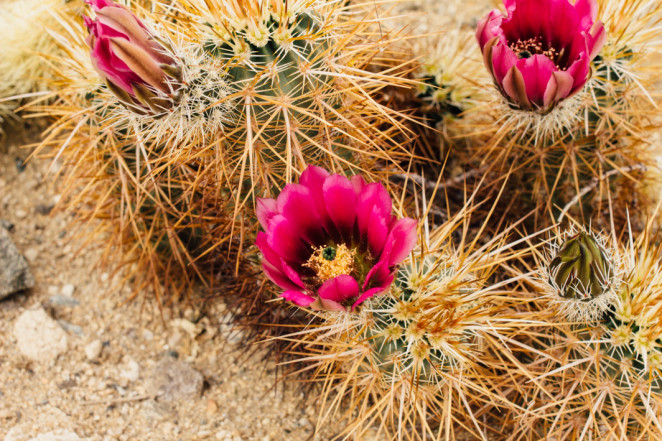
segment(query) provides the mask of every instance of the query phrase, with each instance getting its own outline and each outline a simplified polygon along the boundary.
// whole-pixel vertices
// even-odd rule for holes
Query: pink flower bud
[[[90,32],[87,42],[91,50],[91,57],[94,68],[107,82],[109,87],[121,100],[135,109],[136,105],[145,106],[157,111],[162,111],[169,107],[169,98],[178,86],[173,79],[177,79],[178,71],[175,61],[167,52],[164,46],[158,42],[142,22],[123,6],[114,3],[110,0],[86,0],[92,6],[96,14],[96,19],[85,16],[84,21]]]
[[[483,54],[484,61],[502,95],[516,108],[544,113],[549,111],[560,102],[581,90],[590,77],[590,64],[605,43],[606,35],[602,22],[596,21],[598,8],[595,0],[503,0],[507,15],[497,10],[490,12],[478,25],[476,36]]]

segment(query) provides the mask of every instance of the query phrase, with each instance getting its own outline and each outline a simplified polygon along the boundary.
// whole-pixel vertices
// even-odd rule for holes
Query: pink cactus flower
[[[298,305],[318,310],[343,311],[358,306],[368,298],[385,293],[394,280],[396,268],[412,250],[417,240],[417,222],[409,218],[399,219],[392,215],[392,201],[385,187],[379,183],[366,183],[360,175],[349,178],[339,175],[332,175],[322,168],[310,165],[302,174],[298,184],[287,184],[277,199],[258,199],[257,217],[265,232],[258,232],[256,243],[263,256],[263,268],[267,276],[284,290],[282,297]]]
[[[507,15],[498,10],[491,11],[478,25],[476,35],[485,63],[502,95],[516,108],[544,113],[549,112],[560,102],[581,90],[590,77],[590,64],[604,45],[606,34],[602,23],[597,20],[598,5],[595,0],[503,0]]]
[[[87,42],[91,50],[91,57],[94,68],[108,83],[110,89],[124,101],[136,98],[143,103],[146,99],[151,104],[158,101],[152,99],[161,94],[172,94],[174,84],[168,79],[174,71],[175,61],[167,52],[163,45],[156,41],[146,27],[136,16],[123,6],[108,0],[86,0],[92,6],[96,15],[96,19],[85,16],[84,21],[90,32]]]

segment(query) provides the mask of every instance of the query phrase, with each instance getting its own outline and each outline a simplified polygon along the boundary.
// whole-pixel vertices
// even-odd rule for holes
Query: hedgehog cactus
[[[283,112],[275,115],[275,120],[270,121],[278,109],[274,102],[287,97],[292,110],[292,124],[306,125],[307,114],[318,105],[315,100],[332,100],[327,104],[334,106],[333,97],[328,96],[333,78],[325,73],[329,68],[329,57],[333,57],[333,38],[324,27],[318,14],[314,9],[300,5],[291,11],[281,10],[269,11],[268,7],[256,16],[250,15],[240,22],[223,21],[224,26],[230,26],[232,33],[223,39],[211,38],[204,44],[205,50],[217,58],[231,60],[228,66],[229,77],[237,89],[251,88],[264,104],[252,106],[252,114],[259,126],[284,127]],[[284,135],[280,129],[278,135]]]
[[[254,237],[257,221],[254,211],[258,196],[269,196],[274,189],[293,179],[309,164],[321,163],[335,169],[367,167],[378,158],[389,160],[396,157],[393,134],[399,131],[397,113],[378,104],[369,95],[386,80],[398,84],[400,79],[363,70],[369,61],[380,60],[376,43],[366,40],[372,23],[362,19],[355,21],[344,13],[342,5],[308,1],[234,2],[217,0],[181,2],[177,7],[154,3],[148,12],[135,3],[122,4],[107,0],[88,0],[90,8],[82,24],[76,17],[61,18],[66,30],[53,35],[66,55],[54,60],[54,103],[34,102],[28,109],[39,114],[58,115],[40,147],[40,153],[47,151],[66,161],[68,195],[77,194],[70,202],[81,218],[101,217],[121,220],[115,231],[131,232],[130,239],[116,237],[108,243],[127,245],[127,250],[143,249],[138,265],[163,258],[161,268],[185,267],[192,280],[213,278],[213,268],[204,269],[203,261],[222,249],[233,248],[226,256],[240,256],[244,240]],[[188,228],[196,240],[171,240]],[[153,222],[154,205],[165,222]],[[387,117],[393,124],[390,129],[378,130]]]
[[[594,287],[601,296],[605,295],[604,288],[609,286],[608,301],[589,307],[587,301],[560,297],[552,300],[551,309],[542,306],[541,316],[551,310],[555,315],[548,318],[555,326],[547,332],[547,339],[539,341],[541,351],[530,356],[534,358],[530,366],[536,380],[525,396],[532,413],[524,417],[516,433],[517,439],[533,440],[545,435],[560,441],[574,439],[658,439],[662,434],[660,415],[662,400],[662,378],[660,374],[660,349],[662,333],[658,318],[662,303],[659,270],[662,260],[661,248],[652,242],[652,222],[649,222],[645,232],[626,249],[606,251],[605,242],[588,233],[570,234],[566,246],[560,247],[560,254],[574,257],[579,253],[567,251],[582,243],[594,244],[585,248],[586,255],[592,255],[593,262],[610,262],[612,273],[622,273],[610,283],[602,281]],[[590,283],[578,287],[585,294],[594,293]]]
[[[412,375],[421,384],[435,384],[443,379],[444,374],[457,370],[471,358],[472,349],[479,337],[467,327],[462,326],[461,314],[480,305],[480,301],[471,302],[476,286],[475,281],[469,279],[455,289],[447,287],[449,283],[455,283],[456,269],[441,262],[445,259],[437,259],[429,255],[419,263],[413,259],[401,267],[390,294],[375,300],[371,303],[369,326],[365,333],[375,353],[375,365],[388,377],[396,379],[403,376]],[[432,293],[446,286],[448,291],[440,307],[446,309],[441,315],[430,314]]]
[[[515,359],[510,349],[501,344],[514,333],[524,333],[534,320],[532,316],[515,312],[514,305],[526,301],[508,288],[510,281],[491,284],[491,277],[501,263],[508,261],[512,252],[500,234],[479,247],[474,243],[454,243],[454,234],[472,210],[468,208],[433,230],[400,266],[389,292],[365,300],[360,309],[318,313],[315,322],[300,332],[284,337],[305,362],[314,365],[313,380],[324,383],[323,401],[318,424],[322,426],[344,406],[356,410],[343,433],[346,437],[361,437],[374,423],[386,440],[407,439],[417,440],[436,439],[443,433],[449,440],[458,430],[467,430],[476,438],[483,438],[489,429],[477,416],[486,402],[508,405],[506,381],[498,381],[499,375],[518,369],[510,362]]]
[[[607,226],[608,197],[631,202],[633,192],[645,212],[650,206],[650,197],[642,192],[646,170],[652,167],[650,135],[657,126],[653,117],[659,96],[654,72],[660,60],[647,56],[660,45],[651,29],[662,20],[659,2],[636,1],[625,4],[617,0],[553,1],[505,0],[504,11],[495,10],[485,16],[475,29],[478,51],[462,50],[455,59],[470,60],[460,69],[463,75],[450,75],[456,83],[466,78],[467,90],[474,89],[461,114],[448,118],[448,106],[424,106],[434,121],[445,119],[442,129],[442,143],[455,146],[448,158],[452,166],[464,169],[484,169],[495,184],[507,179],[510,192],[515,195],[507,210],[526,214],[535,208],[537,214],[532,219],[533,227],[541,227],[566,219],[568,215],[602,226]],[[625,211],[617,209],[613,216],[619,226],[626,221]],[[482,62],[486,64],[481,75],[473,75],[473,64]],[[435,48],[452,45],[453,38],[440,38]],[[435,84],[443,92],[451,83]],[[563,16],[563,27],[551,22]],[[488,192],[496,186],[482,186]]]
[[[246,189],[248,199],[258,186],[269,193],[295,178],[296,170],[302,171],[309,163],[327,162],[341,169],[352,169],[376,158],[392,161],[402,154],[396,152],[387,134],[377,131],[369,121],[379,122],[394,113],[362,94],[378,87],[382,79],[361,69],[365,62],[378,54],[377,44],[365,42],[361,34],[368,31],[368,22],[352,22],[341,4],[306,0],[280,0],[269,2],[248,1],[240,4],[218,0],[209,0],[204,2],[189,2],[185,7],[192,19],[198,21],[205,54],[212,59],[224,62],[236,112],[224,135],[223,147],[227,151],[229,162],[227,168],[239,170],[238,182],[234,183],[239,200]],[[400,81],[395,77],[388,77],[395,86]],[[361,41],[360,48],[352,43],[355,39]],[[361,96],[358,101],[354,96],[355,89]]]

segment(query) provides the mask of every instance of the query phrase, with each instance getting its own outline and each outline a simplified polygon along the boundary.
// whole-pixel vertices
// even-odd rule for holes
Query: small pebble
[[[87,360],[91,362],[94,362],[98,360],[102,352],[103,344],[100,339],[96,339],[91,342],[87,345],[86,345],[84,349]]]
[[[75,286],[71,284],[67,284],[62,287],[61,294],[68,297],[74,296],[73,295],[75,291]]]
[[[32,262],[36,261],[40,254],[38,250],[34,248],[28,248],[24,253],[25,258],[29,261]]]
[[[148,341],[152,341],[154,338],[154,334],[152,331],[145,329],[142,332],[142,336],[144,340]]]
[[[50,296],[49,301],[50,306],[58,306],[72,308],[79,305],[79,301],[69,296],[57,294]]]
[[[139,364],[135,361],[131,359],[129,359],[126,365],[126,368],[120,372],[120,377],[132,382],[138,381],[140,374],[140,368]]]
[[[216,402],[213,400],[209,399],[207,402],[207,406],[206,411],[207,415],[212,415],[216,414],[218,410],[218,406]]]
[[[66,351],[67,347],[67,335],[57,324],[42,308],[25,310],[14,323],[14,336],[17,341],[19,351],[28,358],[35,361],[52,362],[62,353]]]
[[[38,214],[46,216],[50,214],[54,206],[50,204],[38,204],[35,206],[35,210]]]
[[[10,232],[12,232],[14,229],[14,224],[8,220],[0,219],[0,226]]]
[[[64,320],[59,320],[57,321],[60,326],[66,331],[70,333],[72,333],[80,337],[84,335],[82,328],[80,326],[72,324]]]

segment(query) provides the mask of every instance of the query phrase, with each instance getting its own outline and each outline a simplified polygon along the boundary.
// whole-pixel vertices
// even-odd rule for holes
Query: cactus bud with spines
[[[182,80],[181,69],[167,49],[146,27],[139,19],[126,8],[109,0],[87,0],[97,14],[95,19],[84,15],[84,22],[90,33],[86,41],[90,47],[92,63],[96,71],[104,78],[109,89],[122,102],[139,113],[150,111],[159,114],[168,111],[174,105],[172,97]]]
[[[588,320],[600,318],[612,306],[619,288],[622,263],[615,251],[606,245],[606,239],[602,236],[583,230],[578,232],[571,230],[553,237],[548,256],[548,263],[541,265],[542,276],[552,299],[569,319]]]
[[[591,235],[585,232],[580,232],[567,239],[549,265],[549,272],[551,277],[550,284],[557,287],[560,297],[571,298],[584,301],[589,301],[602,295],[610,289],[609,285],[614,273],[613,264],[609,262],[607,254],[600,243]]]
[[[662,248],[654,221],[650,220],[639,236],[624,239],[628,246],[617,246],[607,254],[616,253],[621,261],[621,277],[606,313],[591,316],[592,322],[568,322],[568,315],[559,310],[550,318],[554,323],[554,327],[541,342],[540,352],[528,354],[535,359],[530,365],[534,376],[546,383],[533,386],[526,393],[526,402],[531,410],[522,420],[514,435],[516,439],[536,440],[547,437],[563,441],[574,439],[662,439],[662,372],[660,364],[662,353],[662,323],[659,319],[662,306]],[[543,301],[541,315],[555,309]],[[575,302],[573,307],[581,308],[583,303]],[[615,263],[614,272],[620,271]],[[570,234],[571,239],[578,235]]]

